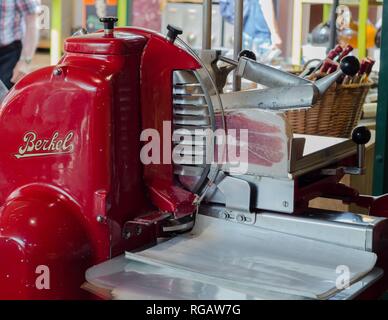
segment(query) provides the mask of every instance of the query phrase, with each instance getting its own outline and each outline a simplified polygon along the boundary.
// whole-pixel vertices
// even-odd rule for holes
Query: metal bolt
[[[289,203],[287,201],[283,201],[283,207],[288,208],[289,207]]]
[[[107,218],[101,215],[98,215],[96,219],[98,223],[105,224],[107,222]]]
[[[136,228],[136,234],[137,236],[141,235],[142,231],[142,227],[138,225]]]
[[[126,231],[128,232],[123,232],[123,238],[126,240],[130,239],[132,235],[130,231]]]
[[[61,68],[55,68],[53,72],[54,75],[57,76],[61,75],[63,71],[62,70]]]

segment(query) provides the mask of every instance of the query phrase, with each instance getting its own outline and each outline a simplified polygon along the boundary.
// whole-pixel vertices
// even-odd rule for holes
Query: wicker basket
[[[311,108],[291,111],[286,112],[286,116],[290,125],[295,133],[328,136],[348,138],[351,134],[353,129],[357,126],[362,114],[362,109],[371,84],[371,83],[361,84],[333,85],[323,97],[315,104]]]

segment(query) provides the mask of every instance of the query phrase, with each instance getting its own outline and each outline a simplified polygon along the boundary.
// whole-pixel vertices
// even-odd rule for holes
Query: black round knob
[[[104,17],[100,18],[100,22],[104,24],[104,29],[107,30],[113,30],[116,23],[117,23],[118,19],[117,17],[109,16],[108,17]]]
[[[360,68],[360,63],[358,59],[356,57],[352,56],[348,56],[344,58],[343,58],[340,64],[340,67],[342,71],[344,74],[352,77],[356,75],[358,72]]]
[[[180,28],[170,24],[167,26],[168,32],[167,37],[170,42],[174,43],[176,39],[179,35],[183,34],[183,30]]]
[[[352,134],[352,139],[355,143],[359,145],[363,145],[367,144],[370,140],[371,138],[371,134],[370,130],[366,127],[365,126],[362,126],[355,128]]]
[[[246,58],[256,61],[257,59],[256,55],[253,51],[247,50],[242,50],[239,54],[239,58],[245,57]]]

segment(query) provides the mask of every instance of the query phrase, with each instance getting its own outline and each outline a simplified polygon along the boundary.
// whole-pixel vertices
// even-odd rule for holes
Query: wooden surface
[[[39,41],[38,48],[41,49],[50,49],[50,40],[48,39],[42,39]]]
[[[374,119],[376,118],[377,110],[377,103],[366,103],[364,106],[363,114],[363,118],[366,119]]]

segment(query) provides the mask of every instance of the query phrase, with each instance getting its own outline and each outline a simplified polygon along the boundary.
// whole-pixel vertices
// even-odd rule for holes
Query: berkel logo
[[[52,137],[49,139],[38,139],[37,134],[31,131],[26,133],[23,138],[24,144],[19,148],[18,153],[14,156],[18,159],[25,158],[40,157],[57,155],[68,154],[74,152],[74,142],[73,144],[74,133],[72,132],[67,133],[62,139],[59,138],[60,134],[57,131],[53,133]]]

